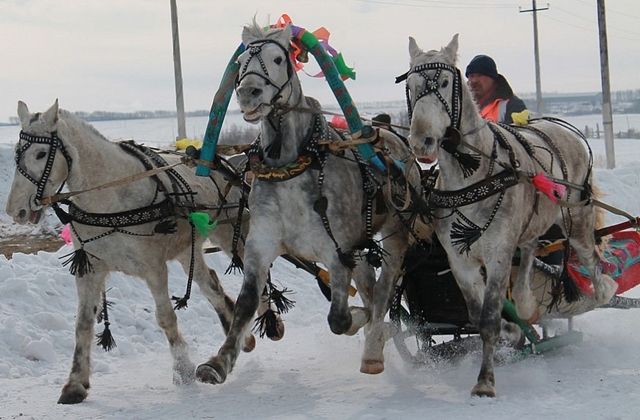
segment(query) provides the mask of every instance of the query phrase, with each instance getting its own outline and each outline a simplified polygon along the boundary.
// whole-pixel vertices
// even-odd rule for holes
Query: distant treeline
[[[159,118],[171,118],[176,117],[177,113],[175,111],[157,110],[155,111],[116,112],[104,111],[95,111],[91,112],[79,111],[73,113],[87,122],[101,121],[118,120],[148,119]],[[185,112],[185,117],[195,117],[208,116],[210,111],[205,110],[199,110],[195,111]],[[9,117],[9,124],[16,125],[20,123],[19,118],[17,117]],[[231,113],[240,111],[228,111]]]

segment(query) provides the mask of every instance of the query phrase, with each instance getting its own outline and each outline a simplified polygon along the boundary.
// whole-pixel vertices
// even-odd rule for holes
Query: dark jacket
[[[506,79],[502,75],[498,75],[497,86],[493,94],[487,102],[481,105],[483,108],[493,103],[497,100],[504,100],[508,101],[506,105],[506,111],[502,117],[498,117],[498,122],[509,124],[514,123],[510,114],[520,112],[527,109],[523,101],[514,94],[512,89]]]

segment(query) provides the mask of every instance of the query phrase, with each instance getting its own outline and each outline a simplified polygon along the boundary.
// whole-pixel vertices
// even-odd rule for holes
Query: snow
[[[386,370],[376,377],[358,372],[364,340],[361,332],[352,337],[332,335],[325,320],[329,306],[310,275],[279,259],[274,265],[273,278],[295,292],[296,306],[284,316],[287,330],[284,338],[278,342],[259,339],[255,351],[241,354],[226,383],[216,386],[198,383],[179,388],[172,384],[171,360],[166,339],[155,321],[153,299],[141,280],[118,274],[110,276],[108,298],[114,303],[110,311],[111,328],[118,346],[108,353],[94,345],[90,394],[85,402],[70,406],[55,404],[69,371],[74,344],[74,323],[76,304],[75,281],[59,259],[71,250],[65,245],[58,252],[15,253],[10,260],[0,255],[0,419],[250,419],[414,419],[418,418],[491,420],[502,419],[635,419],[640,408],[640,334],[636,334],[640,319],[640,310],[599,309],[575,318],[575,328],[585,333],[581,343],[496,368],[497,399],[470,397],[470,390],[478,373],[480,354],[473,353],[456,362],[439,362],[417,369],[405,364],[390,340],[385,348]],[[602,200],[635,215],[640,215],[640,140],[616,140],[616,169],[595,168],[595,178],[606,195]],[[178,311],[180,327],[191,348],[191,358],[197,365],[216,353],[225,336],[214,312],[195,285],[187,310]],[[60,231],[61,225],[51,215],[38,227],[18,227],[0,211],[0,240],[19,233],[35,235]],[[10,144],[0,144],[0,207],[4,209],[13,174],[13,150]],[[220,273],[226,291],[233,296],[238,294],[242,277],[223,274],[230,261],[221,254],[207,254],[207,263]],[[170,293],[181,296],[187,279],[177,263],[170,263]],[[605,162],[603,140],[591,140],[597,164]],[[640,287],[627,292],[626,297],[640,297]],[[620,216],[608,215],[608,224],[625,220]]]

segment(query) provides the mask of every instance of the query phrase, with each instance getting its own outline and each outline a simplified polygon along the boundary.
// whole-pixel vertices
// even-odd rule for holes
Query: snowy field
[[[575,327],[584,333],[583,343],[496,368],[498,398],[492,399],[469,397],[479,369],[479,354],[472,354],[456,363],[437,363],[417,370],[404,363],[391,341],[385,346],[386,370],[375,377],[358,372],[364,340],[362,332],[353,337],[334,336],[325,321],[329,306],[311,276],[281,260],[275,263],[272,276],[279,284],[295,291],[296,306],[284,317],[287,330],[283,341],[259,340],[253,353],[242,353],[225,384],[214,386],[198,383],[184,387],[172,386],[171,359],[166,340],[154,318],[154,303],[145,285],[138,279],[116,274],[108,279],[108,298],[115,303],[110,311],[111,328],[118,346],[108,353],[94,345],[92,387],[85,403],[66,407],[55,403],[67,377],[73,352],[76,297],[74,280],[59,258],[71,251],[66,245],[54,253],[40,252],[36,255],[14,254],[10,260],[0,256],[0,419],[278,419],[471,419],[476,420],[525,419],[638,419],[640,407],[640,310],[596,310],[576,318]],[[596,160],[595,179],[606,195],[603,201],[640,216],[640,140],[615,140],[616,169],[606,170],[603,140],[590,140]],[[198,365],[216,352],[224,339],[220,322],[195,285],[188,309],[177,312],[182,331],[191,348],[191,359]],[[12,143],[17,140],[17,128],[12,138],[5,135],[11,130],[0,131],[0,209],[4,210],[14,168]],[[60,226],[51,215],[40,227],[18,227],[0,210],[0,239],[17,234],[37,235],[59,231]],[[183,295],[186,275],[172,262],[169,293]],[[209,254],[206,261],[222,275],[230,262],[223,255]],[[237,296],[242,278],[238,276],[221,276],[226,291]],[[640,297],[640,287],[626,293],[627,297]],[[619,216],[607,216],[608,224],[623,221]]]

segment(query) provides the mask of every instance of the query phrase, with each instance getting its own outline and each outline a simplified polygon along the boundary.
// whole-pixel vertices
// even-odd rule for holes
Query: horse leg
[[[213,307],[219,318],[225,334],[229,331],[233,317],[234,305],[234,300],[225,293],[215,270],[208,268],[201,254],[197,252],[194,256],[194,280],[199,287],[201,291]],[[187,274],[189,272],[191,261],[191,249],[178,256],[178,260]],[[246,338],[243,350],[250,353],[255,347],[255,338],[252,334],[248,334]]]
[[[520,244],[520,260],[517,279],[513,289],[513,297],[515,304],[518,317],[530,323],[537,321],[539,314],[539,307],[531,289],[531,283],[533,260],[535,256],[535,251],[537,247],[537,239],[526,243]]]
[[[481,316],[485,286],[485,276],[481,270],[481,266],[461,256],[454,249],[453,254],[449,255],[449,251],[447,251],[450,267],[457,284],[464,298],[467,307],[470,323],[475,326],[479,326]]]
[[[501,335],[503,323],[501,313],[511,270],[511,253],[495,253],[490,257],[485,254],[485,265],[487,272],[487,280],[482,307],[479,329],[483,344],[483,353],[481,367],[476,384],[472,389],[471,394],[477,396],[496,397],[495,386],[494,363],[495,347]],[[500,254],[508,258],[499,258]]]
[[[361,263],[356,266],[352,273],[360,297],[365,307],[359,307],[353,306],[349,307],[349,312],[351,313],[352,321],[350,329],[345,334],[350,336],[355,334],[370,321],[372,309],[373,291],[376,280],[375,271],[372,267],[365,263]]]
[[[195,365],[190,361],[189,356],[188,346],[179,330],[177,323],[177,318],[168,291],[168,272],[166,264],[149,264],[146,268],[146,274],[145,279],[155,302],[156,308],[155,314],[157,323],[163,331],[169,343],[171,354],[173,358],[173,384],[178,385],[189,384],[195,381]]]
[[[608,302],[616,292],[618,285],[611,277],[602,273],[600,268],[598,255],[596,251],[595,240],[593,235],[594,229],[594,213],[593,206],[587,207],[577,207],[571,209],[571,216],[574,221],[572,225],[569,237],[570,243],[575,250],[581,263],[588,271],[593,284],[595,300],[601,305]]]
[[[251,252],[251,241],[248,239],[245,251],[244,281],[236,302],[232,324],[225,341],[219,350],[217,355],[211,358],[205,363],[198,366],[196,373],[197,379],[202,382],[213,384],[220,384],[224,382],[227,376],[232,370],[239,354],[240,348],[245,337],[249,332],[251,322],[258,308],[261,294],[265,286],[270,264],[276,258],[276,254],[268,256],[261,255],[257,252]],[[272,251],[280,252],[272,247],[265,247]]]
[[[332,332],[337,335],[348,333],[352,326],[352,316],[348,306],[350,275],[350,271],[340,262],[338,258],[335,258],[333,263],[329,265],[329,270],[331,277],[331,303],[329,313],[327,317],[328,323]]]
[[[82,277],[76,275],[76,285],[78,301],[75,330],[75,346],[72,364],[72,368],[67,381],[62,389],[61,394],[57,402],[61,404],[74,404],[79,403],[86,399],[88,390],[90,386],[90,364],[91,348],[94,335],[94,326],[97,314],[101,307],[101,295],[104,289],[105,281],[108,271],[99,271],[95,264],[94,271],[86,274]]]
[[[404,253],[408,244],[406,237],[398,234],[389,237],[385,241],[385,249],[396,251],[386,257],[379,277],[374,287],[373,306],[371,326],[365,335],[365,347],[361,362],[360,372],[369,374],[378,374],[384,371],[384,345],[389,333],[385,334],[385,327],[384,318],[389,309],[394,289],[394,282],[397,278],[402,262]]]

